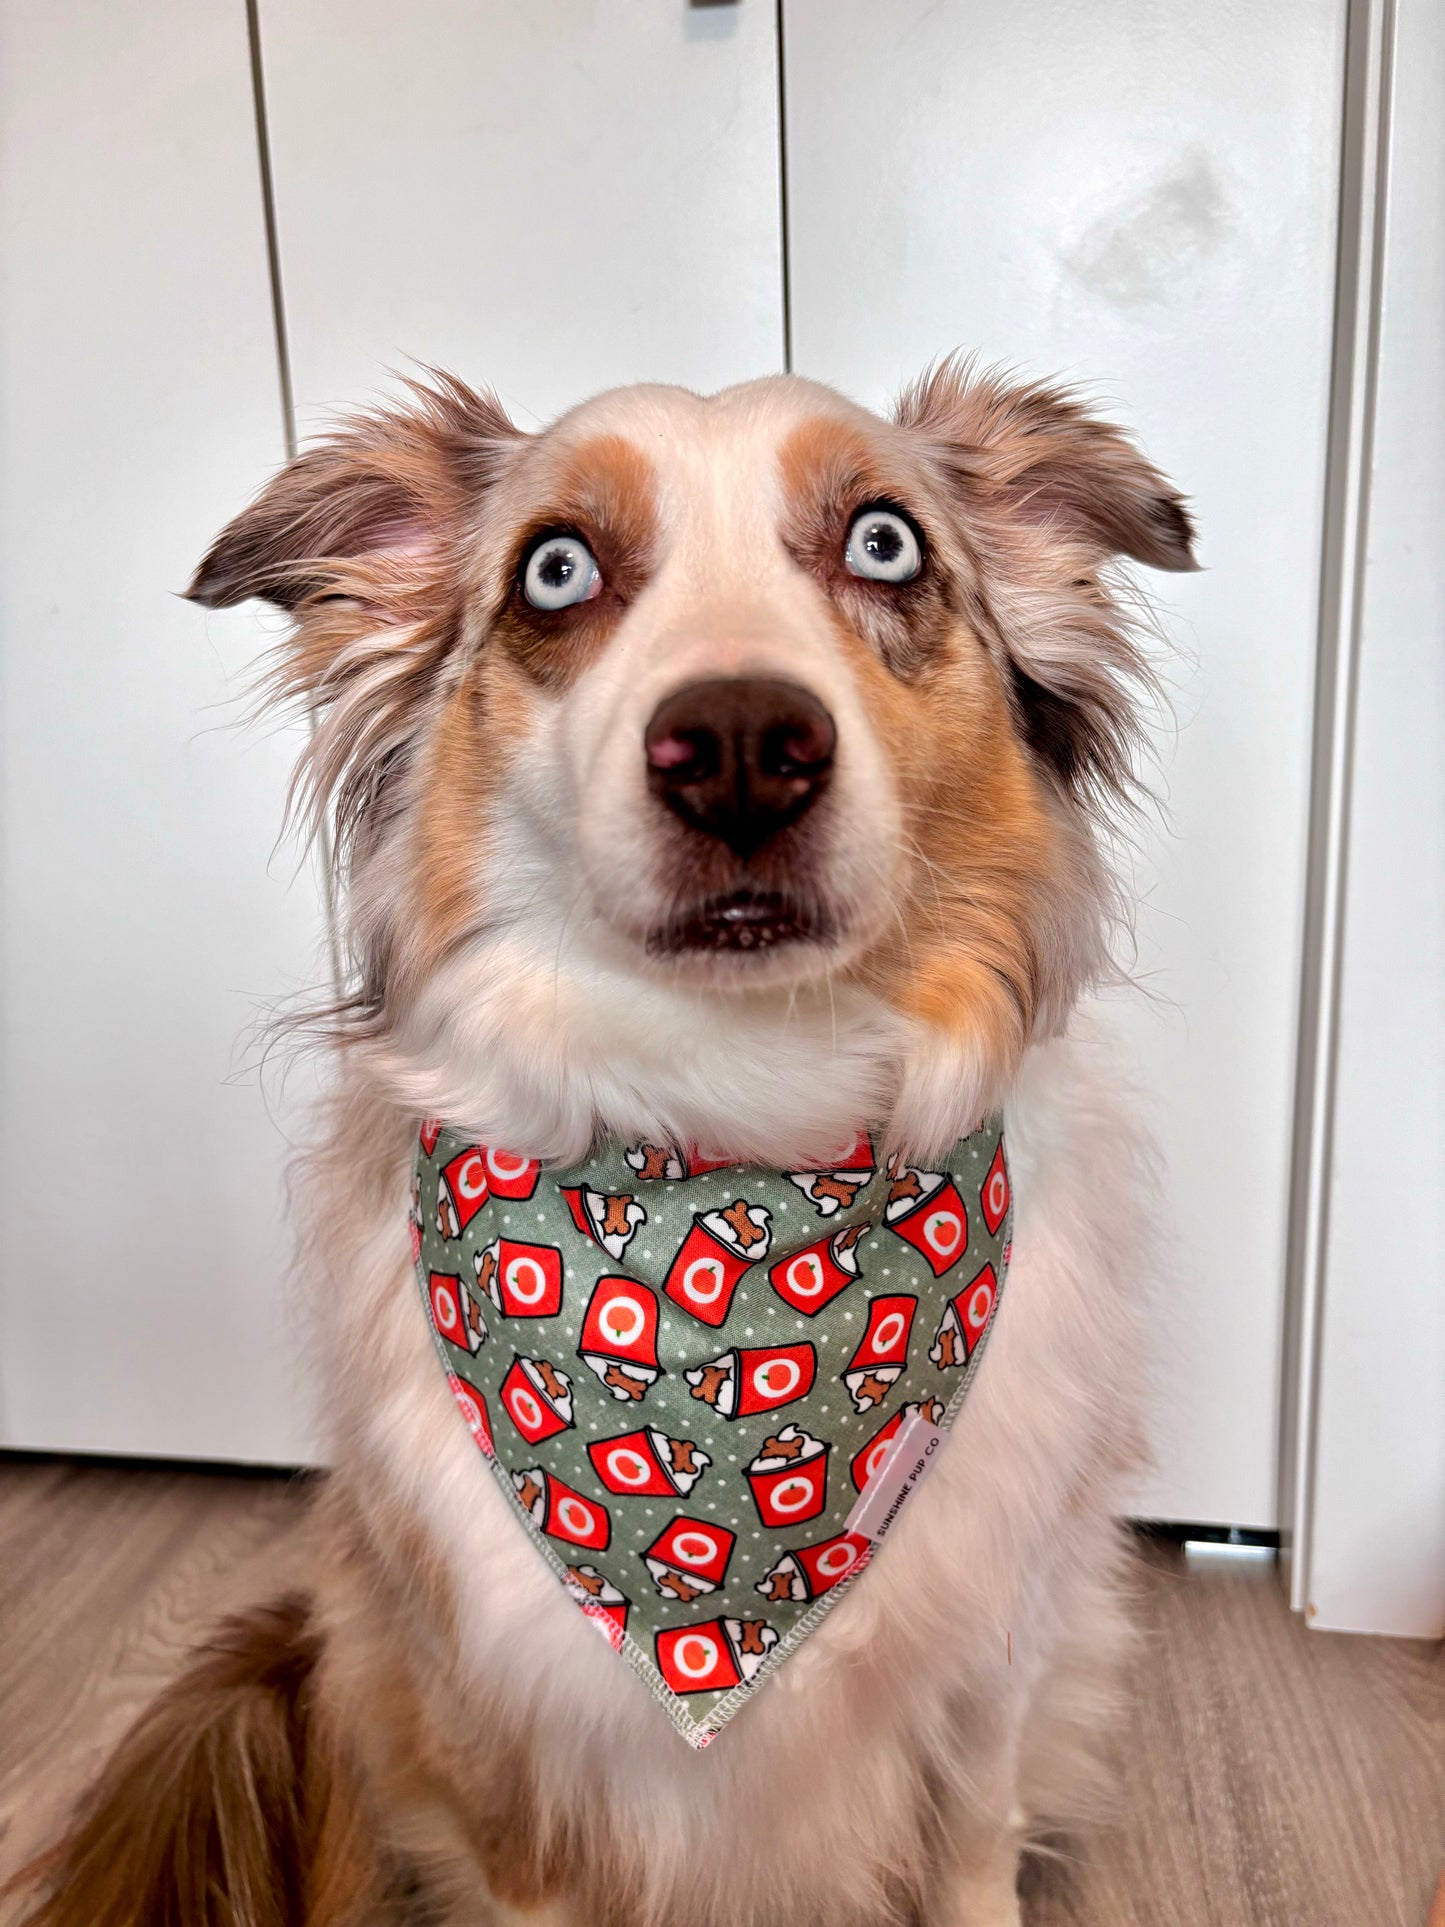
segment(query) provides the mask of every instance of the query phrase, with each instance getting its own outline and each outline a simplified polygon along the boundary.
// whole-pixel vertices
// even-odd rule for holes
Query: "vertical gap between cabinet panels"
[[[1395,25],[1395,0],[1351,0],[1348,8],[1335,325],[1320,586],[1320,611],[1288,1250],[1280,1463],[1281,1541],[1292,1607],[1308,1616],[1321,1346],[1325,1298],[1358,659],[1364,597],[1387,201]]]
[[[297,446],[290,358],[282,284],[258,7],[258,0],[245,0],[261,188],[270,288],[271,303],[284,441],[288,461],[296,455]]]
[[[282,279],[258,0],[245,0],[256,134],[279,396],[286,460],[291,461],[298,451],[290,351]],[[332,839],[328,819],[322,814],[316,832],[316,858],[320,864],[327,951],[334,999],[341,1001],[343,978],[339,938]],[[308,713],[308,728],[315,734],[315,711]]]
[[[787,373],[793,370],[792,309],[791,300],[791,252],[789,204],[787,82],[785,40],[785,0],[776,0],[776,54],[778,97],[778,125],[780,236],[783,367]]]

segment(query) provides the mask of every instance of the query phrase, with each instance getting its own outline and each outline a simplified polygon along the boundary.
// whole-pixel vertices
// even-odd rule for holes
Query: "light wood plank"
[[[1419,1927],[1445,1852],[1445,1656],[1431,1644],[1316,1633],[1288,1613],[1275,1573],[1191,1575],[1175,1550],[1151,1547],[1146,1554],[1145,1640],[1128,1721],[1117,1748],[1123,1797],[1118,1822],[1069,1861],[1033,1879],[1030,1927],[1328,1927]]]
[[[186,1471],[9,1465],[0,1470],[0,1876],[41,1842],[140,1709],[173,1677],[218,1620],[305,1581],[308,1551],[303,1482]]]

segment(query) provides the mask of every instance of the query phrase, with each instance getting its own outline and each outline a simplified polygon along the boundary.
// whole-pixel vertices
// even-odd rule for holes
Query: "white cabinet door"
[[[295,390],[303,431],[328,408],[362,399],[409,359],[445,366],[476,385],[491,384],[528,427],[599,388],[645,378],[711,389],[779,366],[782,331],[775,15],[771,4],[692,8],[682,0],[527,0],[261,0],[261,22],[282,267]]]
[[[319,971],[317,893],[293,856],[273,850],[292,742],[234,728],[256,627],[249,617],[207,617],[177,598],[211,535],[284,454],[243,5],[233,0],[4,0],[0,16],[0,334],[0,1117],[0,1445],[210,1458],[294,1460],[306,1449],[283,1318],[282,1135],[245,1060],[244,1038],[260,1010]]]
[[[1373,415],[1359,446],[1358,525],[1346,525],[1361,581],[1344,621],[1356,621],[1352,764],[1346,785],[1338,1001],[1332,1037],[1336,1053],[1313,1420],[1303,1447],[1295,1596],[1318,1627],[1439,1638],[1445,1631],[1445,753],[1445,589],[1439,538],[1445,522],[1445,355],[1445,14],[1435,0],[1362,10],[1378,22],[1382,45],[1376,165],[1387,172],[1389,206],[1365,273],[1375,273],[1374,369],[1363,366],[1356,401],[1373,373]]]
[[[944,7],[921,0],[785,0],[793,365],[877,404],[932,358],[959,344],[1036,374],[1060,372],[1088,386],[1195,500],[1205,573],[1150,582],[1183,653],[1170,670],[1180,730],[1159,740],[1169,827],[1150,831],[1139,861],[1139,977],[1153,998],[1133,1000],[1127,1018],[1159,1106],[1180,1236],[1180,1265],[1160,1307],[1157,1465],[1134,1499],[1140,1514],[1271,1529],[1276,1523],[1278,1389],[1336,219],[1344,0],[1223,0],[1197,7],[1166,0],[956,0]]]

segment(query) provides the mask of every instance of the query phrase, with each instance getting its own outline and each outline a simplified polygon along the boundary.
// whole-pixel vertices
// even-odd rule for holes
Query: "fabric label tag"
[[[881,1542],[900,1515],[907,1501],[936,1462],[936,1455],[946,1435],[921,1412],[915,1412],[900,1428],[888,1457],[870,1479],[848,1517],[844,1530],[867,1537],[875,1545]]]

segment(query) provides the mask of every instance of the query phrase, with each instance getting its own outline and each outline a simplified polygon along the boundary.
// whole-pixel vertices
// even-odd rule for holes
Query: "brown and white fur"
[[[797,378],[761,380],[706,399],[664,386],[605,393],[536,436],[518,433],[495,404],[440,376],[298,457],[217,540],[190,592],[211,607],[264,596],[295,618],[275,683],[315,719],[300,794],[331,834],[354,987],[335,1017],[334,1087],[300,1176],[304,1291],[327,1315],[314,1347],[330,1426],[316,1594],[283,1625],[243,1624],[134,1736],[51,1861],[39,1922],[536,1922],[538,1927],[999,1927],[1019,1921],[1015,1873],[1030,1830],[1077,1816],[1123,1633],[1115,1494],[1140,1445],[1138,1305],[1153,1265],[1148,1158],[1108,1043],[1075,1007],[1112,969],[1111,825],[1130,791],[1146,672],[1119,558],[1188,569],[1192,529],[1178,497],[1121,434],[1065,395],[944,365],[906,393],[890,421]],[[452,1404],[416,1301],[405,1225],[415,1120],[434,1114],[522,1154],[576,1160],[597,1131],[809,1169],[866,1121],[919,1160],[935,1154],[1003,1104],[1018,1208],[1008,1302],[944,1457],[870,1573],[707,1752],[692,1753],[559,1587],[504,1506]],[[795,822],[743,857],[662,805],[648,784],[643,735],[661,702],[696,680],[763,677],[801,685],[830,711],[838,742],[827,791]],[[907,510],[925,539],[924,572],[903,586],[857,579],[842,560],[851,514],[879,500]],[[556,527],[583,534],[600,564],[600,593],[552,615],[529,606],[518,583],[529,538]],[[791,905],[797,926],[745,950],[687,938],[697,908],[749,889]],[[300,1762],[284,1798],[246,1755],[259,1694]],[[210,1888],[204,1916],[174,1897],[200,1864]]]

